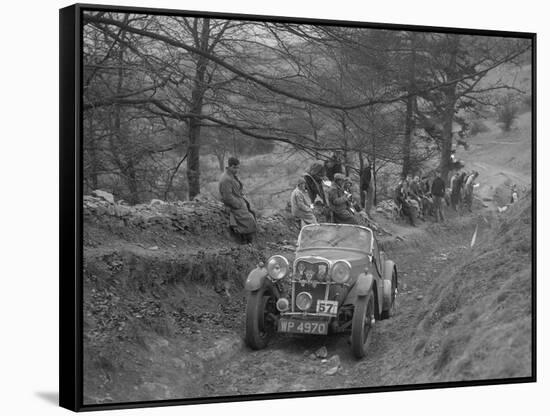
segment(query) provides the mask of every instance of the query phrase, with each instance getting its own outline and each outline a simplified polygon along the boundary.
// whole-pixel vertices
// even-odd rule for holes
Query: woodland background
[[[243,177],[248,179],[246,190],[255,195],[254,203],[261,208],[279,204],[272,198],[292,188],[294,179],[315,159],[327,159],[334,150],[344,150],[349,174],[357,174],[368,162],[373,169],[378,192],[385,194],[400,174],[417,174],[441,166],[444,177],[452,167],[451,154],[457,145],[467,146],[468,137],[487,130],[484,120],[490,119],[508,132],[519,114],[531,109],[531,42],[526,39],[393,30],[188,17],[86,12],[84,20],[84,192],[103,188],[131,205],[158,198],[166,201],[191,199],[201,193],[216,196],[217,180],[230,154],[245,158]]]

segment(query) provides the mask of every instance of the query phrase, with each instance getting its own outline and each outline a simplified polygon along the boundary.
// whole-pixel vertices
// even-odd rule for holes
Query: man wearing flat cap
[[[328,192],[328,198],[329,206],[333,213],[335,223],[352,224],[359,224],[353,214],[349,209],[351,194],[347,193],[344,189],[345,176],[339,172],[334,175],[334,180]]]
[[[225,171],[222,175],[219,182],[219,192],[223,203],[230,210],[230,229],[239,237],[241,244],[252,243],[257,227],[255,213],[251,208],[249,203],[244,196],[243,190],[243,186],[237,175],[239,171],[240,161],[234,157],[230,157]]]
[[[301,224],[301,227],[308,224],[316,224],[317,222],[316,218],[313,212],[313,205],[306,195],[306,182],[304,178],[300,177],[297,182],[297,186],[293,191],[291,195],[291,211],[293,216],[300,220]]]

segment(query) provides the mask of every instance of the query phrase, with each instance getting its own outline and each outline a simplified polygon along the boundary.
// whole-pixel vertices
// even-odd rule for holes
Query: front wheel
[[[364,357],[366,354],[368,339],[374,320],[374,297],[371,290],[368,295],[357,299],[352,320],[352,328],[351,339],[352,351],[355,357],[359,359]]]
[[[252,349],[257,350],[265,348],[269,340],[275,331],[276,299],[268,288],[263,287],[258,290],[248,294],[246,310],[245,325],[245,342]]]

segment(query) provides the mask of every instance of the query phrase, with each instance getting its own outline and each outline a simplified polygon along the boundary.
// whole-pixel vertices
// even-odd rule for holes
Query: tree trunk
[[[371,205],[377,206],[377,198],[376,175],[376,142],[373,138],[372,143],[371,172],[372,170],[371,184],[370,188],[372,189],[372,197],[369,198],[372,203]],[[368,201],[367,204],[369,203]]]
[[[406,114],[404,138],[402,150],[403,154],[402,176],[404,177],[411,172],[411,145],[415,128],[414,113],[416,105],[416,96],[412,95],[407,98],[406,105]],[[415,92],[416,62],[416,41],[415,43],[416,35],[413,31],[411,35],[411,49],[409,77],[408,81],[407,90],[409,94],[413,94]]]
[[[208,61],[203,55],[198,55],[197,60],[196,69],[193,88],[191,96],[191,104],[190,113],[198,117],[190,117],[188,125],[188,148],[187,169],[188,191],[189,199],[192,199],[200,193],[200,150],[201,114],[202,116],[204,93],[206,89],[205,82],[205,78]],[[202,19],[202,25],[201,35],[198,47],[206,53],[208,46],[210,23],[210,19]]]
[[[224,172],[225,166],[225,154],[223,153],[219,153],[215,155],[218,161],[220,171],[223,172]]]
[[[440,162],[441,176],[445,181],[448,185],[448,176],[450,168],[451,156],[453,134],[452,130],[454,114],[454,99],[452,103],[448,102],[448,107],[445,113],[445,118],[443,123],[443,127],[441,149],[441,157]]]
[[[453,139],[453,123],[456,103],[457,99],[456,94],[456,82],[442,89],[443,94],[445,98],[445,105],[443,115],[443,125],[441,149],[440,169],[442,173],[442,177],[448,185],[448,176],[450,168]],[[457,66],[457,58],[459,42],[459,37],[449,37],[448,52],[450,56],[449,63],[445,71],[448,80],[456,79],[458,75]]]
[[[411,168],[410,163],[411,145],[412,137],[414,129],[413,112],[413,96],[408,97],[406,105],[406,113],[405,128],[403,144],[402,149],[403,156],[402,175],[404,177],[410,173]]]
[[[99,166],[97,154],[96,150],[97,142],[94,138],[93,122],[94,118],[89,116],[88,121],[88,132],[89,138],[88,142],[90,145],[87,154],[89,158],[90,162],[90,174],[89,174],[91,185],[92,190],[96,190],[99,186],[98,181],[98,174]]]

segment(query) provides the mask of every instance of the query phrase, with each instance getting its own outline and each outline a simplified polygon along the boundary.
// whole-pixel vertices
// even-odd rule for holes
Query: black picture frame
[[[164,406],[302,397],[441,388],[481,386],[516,383],[531,383],[537,381],[536,320],[536,268],[532,266],[532,361],[531,376],[518,378],[420,384],[266,394],[247,396],[228,396],[104,404],[83,404],[83,286],[82,282],[83,250],[82,234],[83,222],[82,204],[83,196],[82,180],[83,176],[82,129],[83,112],[82,99],[82,12],[87,11],[107,11],[125,13],[139,13],[155,15],[175,15],[318,25],[332,25],[384,29],[523,38],[532,41],[532,148],[532,217],[536,224],[536,123],[536,34],[534,33],[373,23],[285,17],[281,16],[265,16],[133,7],[78,4],[61,9],[59,13],[60,50],[60,105],[59,114],[60,136],[60,202],[59,308],[60,314],[59,367],[59,406],[75,411],[85,411]],[[532,265],[536,263],[536,227],[532,227]]]

